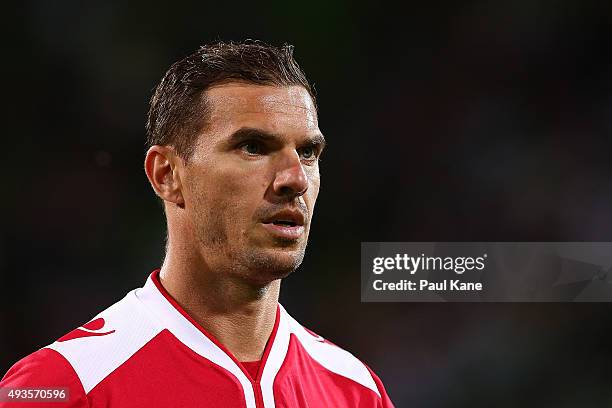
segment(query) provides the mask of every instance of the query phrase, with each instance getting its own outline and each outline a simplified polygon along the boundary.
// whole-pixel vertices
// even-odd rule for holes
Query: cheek
[[[212,175],[206,184],[208,191],[204,191],[203,194],[208,194],[210,204],[218,212],[218,216],[229,220],[228,228],[244,228],[241,221],[251,218],[256,209],[261,205],[261,201],[267,186],[267,179],[256,172],[250,171],[246,172],[221,168]]]
[[[309,189],[313,190],[317,195],[320,187],[320,175],[319,171],[317,167],[307,174],[309,181],[310,184]],[[316,199],[316,194],[315,197]]]
[[[306,201],[307,206],[312,210],[314,208],[316,200],[317,199],[320,187],[320,180],[318,174],[314,177],[310,178],[310,185],[305,195]]]
[[[227,213],[234,213],[235,197],[239,196],[239,188],[231,178],[219,171],[214,171],[201,167],[192,171],[188,176],[185,186],[186,193],[186,205],[191,204],[195,218],[205,217],[208,221],[204,222],[212,222],[211,218],[218,220],[224,219]]]

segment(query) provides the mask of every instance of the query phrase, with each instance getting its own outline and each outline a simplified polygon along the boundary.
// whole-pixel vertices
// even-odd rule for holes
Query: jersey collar
[[[290,318],[279,303],[277,307],[275,325],[266,346],[257,378],[253,380],[246,370],[229,350],[204,328],[195,321],[171,296],[160,283],[159,276],[159,268],[150,274],[144,286],[136,291],[136,296],[155,316],[160,322],[164,328],[171,332],[176,338],[199,355],[224,368],[234,375],[243,386],[248,407],[250,399],[254,402],[253,390],[255,383],[261,384],[262,390],[267,387],[271,391],[274,379],[280,368],[286,356],[289,344],[290,334]],[[268,393],[264,392],[264,401]]]

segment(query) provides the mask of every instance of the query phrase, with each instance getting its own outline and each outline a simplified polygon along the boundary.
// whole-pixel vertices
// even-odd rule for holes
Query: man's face
[[[301,264],[306,247],[313,212],[320,185],[318,159],[324,144],[312,99],[304,88],[298,86],[282,87],[235,83],[230,83],[212,87],[205,93],[212,108],[208,124],[198,137],[193,155],[187,162],[182,182],[188,223],[200,245],[204,260],[213,272],[227,271],[256,284],[264,284],[286,276]]]

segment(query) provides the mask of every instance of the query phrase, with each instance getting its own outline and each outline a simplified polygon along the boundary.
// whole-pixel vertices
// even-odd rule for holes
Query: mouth
[[[289,227],[293,227],[297,225],[297,223],[292,221],[286,220],[280,220],[276,221],[273,221],[272,224],[279,226]]]
[[[262,221],[262,224],[265,229],[274,236],[287,240],[296,240],[302,236],[305,230],[304,223],[305,217],[301,212],[297,211],[283,210],[269,217]]]

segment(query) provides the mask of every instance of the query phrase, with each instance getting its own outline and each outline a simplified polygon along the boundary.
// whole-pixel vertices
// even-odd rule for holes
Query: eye
[[[240,149],[249,155],[257,155],[262,154],[263,149],[260,143],[253,141],[249,141],[251,142],[246,142],[241,145]]]
[[[299,150],[300,157],[304,160],[311,161],[315,159],[316,159],[317,152],[314,146],[307,146],[300,149]]]

